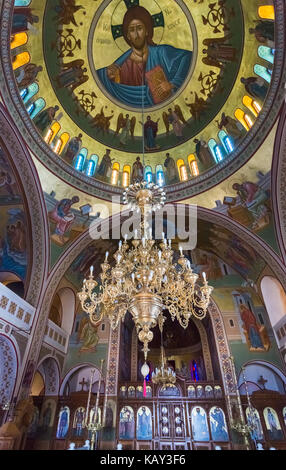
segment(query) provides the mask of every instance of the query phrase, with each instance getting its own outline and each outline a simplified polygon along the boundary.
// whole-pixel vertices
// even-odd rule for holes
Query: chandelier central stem
[[[143,344],[143,354],[146,362],[149,349],[149,345],[153,338],[153,329],[158,325],[162,333],[165,319],[162,313],[164,309],[169,312],[172,322],[176,319],[183,328],[187,328],[191,316],[201,320],[205,317],[213,288],[209,286],[204,273],[201,280],[204,284],[198,286],[199,275],[192,270],[190,261],[185,257],[181,248],[178,263],[173,263],[173,253],[171,241],[167,242],[163,231],[161,242],[157,244],[152,238],[152,228],[148,223],[151,212],[164,205],[165,195],[163,189],[152,183],[140,182],[132,185],[126,189],[125,199],[133,208],[141,212],[141,230],[144,235],[141,239],[137,239],[137,231],[130,247],[126,235],[123,242],[119,241],[118,249],[113,255],[115,262],[108,263],[109,252],[101,265],[100,284],[99,292],[97,288],[98,284],[94,278],[93,266],[91,268],[89,278],[83,282],[82,291],[78,293],[82,308],[88,314],[92,324],[98,326],[104,317],[108,318],[113,329],[117,328],[124,319],[127,311],[131,313],[139,339]]]

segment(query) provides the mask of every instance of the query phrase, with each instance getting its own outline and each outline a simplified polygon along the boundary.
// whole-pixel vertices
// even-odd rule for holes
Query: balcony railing
[[[32,325],[35,314],[35,308],[28,303],[0,282],[0,318],[9,324],[23,330],[29,331]]]
[[[66,353],[68,345],[69,334],[49,319],[46,326],[44,340],[45,343],[57,349],[62,352]]]

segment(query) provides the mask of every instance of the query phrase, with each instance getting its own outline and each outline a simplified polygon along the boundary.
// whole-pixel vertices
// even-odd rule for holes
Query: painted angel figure
[[[224,43],[230,39],[231,35],[229,34],[222,38],[216,38],[204,39],[203,44],[207,47],[203,51],[204,55],[205,53],[207,57],[203,57],[202,61],[204,64],[221,68],[223,67],[225,63],[230,62],[234,62],[236,59],[236,48],[235,48],[229,44]]]
[[[70,90],[73,91],[79,86],[86,82],[89,78],[89,76],[85,74],[88,70],[86,68],[82,68],[84,64],[84,60],[78,59],[62,65],[62,69],[55,79],[59,88],[65,87],[68,88],[70,87]]]
[[[71,23],[75,25],[73,26],[78,26],[74,16],[77,11],[85,8],[82,6],[77,6],[76,4],[76,0],[60,0],[59,5],[55,7],[56,12],[57,12],[59,17],[55,18],[59,24],[64,25],[68,25]]]
[[[170,125],[172,125],[175,134],[180,140],[183,136],[183,129],[184,127],[187,123],[184,117],[181,109],[179,105],[175,105],[174,110],[171,108],[168,109],[168,113],[164,112],[163,113],[163,119],[166,129],[166,133],[168,134],[170,130]]]
[[[134,115],[131,119],[128,113],[124,116],[123,113],[120,113],[117,120],[117,126],[116,133],[114,134],[118,135],[121,130],[120,141],[120,145],[124,147],[127,143],[129,135],[131,135],[132,139],[134,139],[134,131],[136,123],[136,119]]]
[[[114,116],[114,114],[108,115],[110,116],[105,116],[103,107],[102,106],[100,113],[97,113],[93,119],[92,124],[93,122],[93,126],[101,130],[102,130],[103,133],[109,133],[110,123],[111,120]]]

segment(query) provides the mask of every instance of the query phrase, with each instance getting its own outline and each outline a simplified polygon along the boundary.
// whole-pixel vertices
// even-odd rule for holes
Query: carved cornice
[[[196,179],[170,186],[166,188],[168,201],[178,201],[198,194],[215,186],[239,169],[256,152],[275,122],[284,98],[284,84],[286,80],[285,55],[285,5],[284,0],[275,0],[275,7],[275,60],[270,87],[262,109],[254,125],[237,149],[225,160],[218,164],[213,168]],[[18,91],[11,64],[10,51],[10,26],[12,18],[12,8],[14,4],[14,0],[2,0],[1,35],[1,48],[0,81],[3,97],[15,121],[19,123],[19,128],[28,145],[35,154],[50,171],[71,185],[94,196],[111,201],[111,197],[122,193],[123,189],[106,184],[81,174],[57,156],[42,139],[27,113]]]

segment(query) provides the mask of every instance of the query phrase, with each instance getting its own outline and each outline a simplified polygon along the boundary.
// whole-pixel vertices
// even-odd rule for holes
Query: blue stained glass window
[[[20,7],[29,6],[31,2],[31,0],[15,0],[14,4],[16,8],[17,7]]]
[[[88,161],[86,165],[86,175],[91,177],[94,175],[97,165],[99,157],[96,155],[92,155]]]
[[[42,98],[38,98],[37,100],[30,105],[27,109],[27,110],[30,115],[32,120],[40,111],[41,111],[45,108],[46,104],[45,100]]]
[[[156,181],[159,186],[163,186],[165,183],[164,172],[162,166],[163,165],[157,165],[156,168]]]
[[[82,148],[80,152],[76,157],[75,159],[75,163],[74,165],[76,170],[81,171],[83,172],[86,159],[88,152],[86,148]]]
[[[272,64],[274,63],[274,51],[276,50],[266,46],[259,46],[258,49],[258,56],[264,59]]]
[[[269,83],[270,83],[271,79],[271,77],[272,71],[271,71],[267,68],[266,67],[261,65],[255,64],[254,68],[254,72],[259,76]]]
[[[145,173],[144,177],[145,181],[149,182],[150,184],[153,180],[153,177],[152,170],[151,166],[146,166],[145,168],[145,172],[143,173]]]
[[[31,83],[25,90],[26,92],[23,97],[22,92],[20,93],[24,103],[27,103],[37,92],[38,94],[39,88],[38,84],[34,83]],[[24,91],[23,89],[22,91]]]

